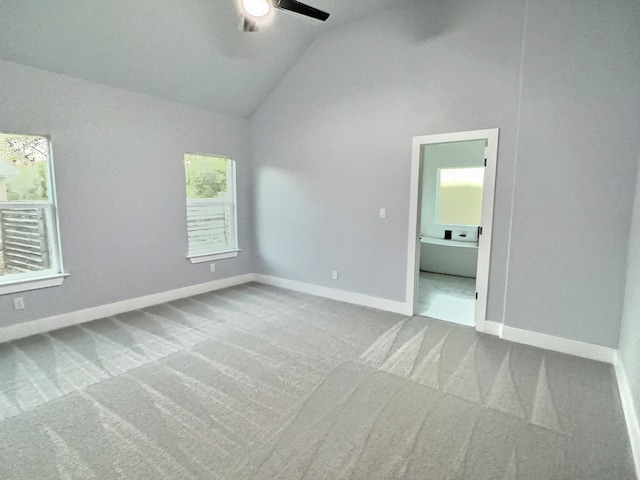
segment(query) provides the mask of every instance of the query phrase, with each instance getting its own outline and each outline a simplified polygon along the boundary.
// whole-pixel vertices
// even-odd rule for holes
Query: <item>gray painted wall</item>
[[[636,188],[636,194],[630,236],[628,256],[628,265],[624,306],[619,347],[619,357],[624,367],[628,382],[633,398],[636,412],[640,415],[640,171]]]
[[[256,165],[255,183],[256,235],[260,251],[259,272],[272,275],[399,301],[405,300],[409,202],[409,185],[412,136],[501,126],[500,156],[506,159],[499,164],[496,218],[496,252],[492,260],[492,277],[489,318],[501,320],[502,316],[511,187],[515,142],[523,5],[512,1],[468,2],[433,2],[413,3],[329,32],[316,40],[252,118],[253,148]],[[387,208],[387,219],[378,219],[378,208]],[[339,281],[331,281],[332,268],[341,272]]]
[[[0,131],[52,135],[56,168],[64,262],[71,275],[62,287],[25,293],[26,311],[14,312],[10,294],[0,298],[0,327],[26,321],[257,270],[261,273],[401,301],[405,298],[411,136],[498,127],[500,138],[492,257],[487,319],[522,328],[608,346],[617,345],[622,307],[626,251],[640,138],[636,134],[640,129],[640,4],[635,0],[611,2],[532,2],[504,0],[442,2],[423,0],[330,31],[317,39],[252,118],[250,147],[247,121],[0,61]],[[215,275],[206,266],[187,263],[182,152],[199,151],[232,156],[238,160],[241,255],[218,263]],[[252,180],[248,162],[251,147],[257,169]],[[378,219],[378,208],[387,208],[387,219]],[[339,281],[330,280],[333,269],[340,270]],[[255,240],[261,251],[254,259],[252,245]]]
[[[214,280],[252,271],[252,250],[250,244],[250,183],[248,121],[63,76],[0,60],[0,132],[51,135],[55,166],[63,257],[66,271],[71,274],[62,286],[0,297],[0,327]],[[216,262],[216,273],[210,273],[208,264],[192,265],[185,257],[187,249],[183,155],[185,151],[229,155],[237,160],[240,247],[244,249],[237,258]],[[12,307],[12,299],[18,296],[25,297],[26,310],[15,312]]]
[[[512,326],[613,347],[617,345],[622,307],[626,253],[640,142],[640,2],[632,0],[609,2],[560,2],[544,0],[529,3],[524,64],[519,147],[518,152],[505,323]]]
[[[253,155],[256,168],[254,200],[259,273],[401,301],[405,298],[411,136],[495,127],[501,128],[487,319],[530,330],[612,347],[618,344],[626,250],[639,143],[640,111],[640,64],[640,3],[634,0],[611,2],[531,2],[505,0],[444,2],[430,0],[399,7],[327,33],[317,39],[252,118]],[[378,219],[378,208],[387,207],[387,219]],[[340,270],[340,280],[331,281],[331,269]]]

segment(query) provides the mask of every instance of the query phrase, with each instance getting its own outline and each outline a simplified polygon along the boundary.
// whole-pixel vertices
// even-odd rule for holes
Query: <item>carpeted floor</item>
[[[249,284],[0,345],[0,478],[21,479],[428,479],[510,480],[515,479],[635,479],[635,475],[612,366],[505,342],[464,327],[416,316],[409,318],[256,284]]]

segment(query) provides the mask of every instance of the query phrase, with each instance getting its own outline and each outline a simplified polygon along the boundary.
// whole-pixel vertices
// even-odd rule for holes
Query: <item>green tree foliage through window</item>
[[[48,159],[49,153],[48,142],[46,138],[32,136],[0,134],[0,175],[3,181],[7,201],[49,201],[49,164]]]
[[[186,154],[184,158],[186,178],[187,198],[191,199],[204,198],[217,198],[226,196],[229,192],[227,175],[229,159],[204,155],[190,154]]]

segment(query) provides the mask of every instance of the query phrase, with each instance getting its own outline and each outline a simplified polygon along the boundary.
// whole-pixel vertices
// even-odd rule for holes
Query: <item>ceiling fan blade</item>
[[[286,10],[324,22],[329,18],[330,14],[310,6],[297,1],[298,0],[274,0],[273,5],[276,8]]]

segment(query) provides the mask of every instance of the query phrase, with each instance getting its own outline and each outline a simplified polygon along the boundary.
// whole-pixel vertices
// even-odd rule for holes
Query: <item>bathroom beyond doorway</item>
[[[481,211],[481,224],[477,230],[477,236],[471,238],[476,231],[460,231],[462,238],[452,237],[451,229],[438,220],[440,215],[436,198],[434,202],[434,228],[443,227],[442,238],[434,238],[432,243],[468,241],[477,240],[477,276],[473,293],[473,301],[471,321],[478,331],[485,331],[489,270],[493,216],[498,137],[498,129],[472,131],[414,137],[411,176],[411,186],[407,290],[407,301],[413,305],[413,313],[419,313],[427,298],[426,292],[421,295],[420,283],[421,277],[420,267],[421,237],[429,237],[429,232],[422,232],[421,225],[423,203],[421,198],[424,194],[423,175],[425,168],[425,154],[427,149],[433,146],[463,142],[482,141],[485,148],[484,176]],[[473,165],[451,165],[451,167],[464,167]],[[435,229],[435,237],[441,237]],[[441,273],[456,273],[454,272],[437,272]],[[439,172],[437,178],[442,177]],[[469,321],[464,322],[469,326]]]

